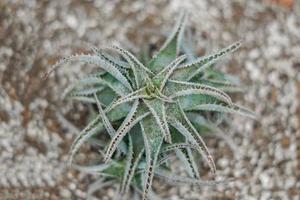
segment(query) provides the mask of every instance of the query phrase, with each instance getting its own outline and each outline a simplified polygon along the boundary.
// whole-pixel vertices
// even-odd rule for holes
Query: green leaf
[[[171,99],[176,97],[194,95],[194,94],[211,96],[230,105],[232,105],[232,101],[230,97],[224,92],[214,87],[203,84],[194,83],[181,81],[170,80],[168,86],[169,84],[169,86],[165,92]]]
[[[131,163],[128,169],[128,171],[125,176],[124,174],[123,184],[123,188],[121,190],[121,195],[122,193],[125,197],[129,191],[129,187],[135,174],[136,169],[139,162],[144,152],[143,148],[138,155],[134,158],[133,158]]]
[[[93,97],[83,96],[70,96],[69,98],[73,100],[77,100],[81,102],[88,103],[95,103],[95,99]]]
[[[207,186],[215,186],[219,184],[226,184],[232,180],[215,181],[211,181],[195,179],[181,176],[176,175],[169,172],[168,171],[159,169],[155,171],[155,175],[156,175],[173,184],[177,184],[188,185]]]
[[[110,107],[109,106],[108,111],[113,109],[120,105],[124,104],[125,103],[129,102],[143,98],[149,98],[149,96],[147,95],[145,95],[145,88],[141,88],[141,89],[135,91],[125,96],[123,96],[112,103]]]
[[[75,139],[70,149],[69,156],[69,161],[68,161],[71,166],[73,159],[73,158],[75,154],[83,143],[88,140],[91,136],[95,134],[102,129],[103,126],[101,122],[100,117],[97,117],[85,127]]]
[[[185,24],[186,18],[186,16],[183,12],[180,17],[170,36],[159,51],[151,60],[148,65],[150,70],[156,74],[159,72],[174,60],[177,56],[178,55],[181,41],[184,31]]]
[[[152,99],[154,100],[144,100],[144,102],[149,109],[152,115],[156,121],[158,128],[159,126],[160,131],[163,135],[165,139],[168,143],[172,143],[171,137],[168,125],[166,118],[166,112],[164,102],[161,101],[156,99]]]
[[[101,105],[99,100],[96,94],[94,92],[94,97],[96,101],[97,106],[99,111],[100,116],[102,120],[102,122],[104,125],[104,126],[111,138],[113,138],[116,133],[116,132],[109,120],[106,114],[102,108],[102,105]],[[128,152],[126,150],[126,146],[124,142],[121,142],[119,146],[119,149],[124,153]]]
[[[223,91],[223,92],[234,93],[238,93],[246,91],[246,87],[241,86],[236,84],[230,83],[226,81],[222,81],[213,79],[204,79],[197,81],[197,82],[201,84],[205,84],[219,89]]]
[[[116,50],[125,58],[130,65],[132,70],[133,70],[133,74],[134,74],[137,87],[136,87],[137,89],[142,87],[146,84],[146,80],[150,78],[149,77],[148,75],[154,76],[154,74],[147,68],[132,54],[128,51],[120,47],[112,45],[113,46],[109,46],[108,48]]]
[[[207,56],[201,57],[200,57],[189,63],[183,65],[178,68],[177,69],[173,74],[172,79],[179,80],[188,81],[190,80],[199,73],[204,71],[214,63],[229,53],[234,51],[238,49],[241,45],[241,41],[239,41],[223,49],[216,53]]]
[[[121,180],[124,175],[125,170],[125,166],[124,163],[120,162],[110,162],[111,166],[103,171],[103,172],[100,173],[101,176],[109,177],[112,178],[112,177],[117,179],[118,183]]]
[[[205,79],[218,81],[220,82],[224,82],[233,84],[238,85],[240,84],[240,82],[239,78],[226,73],[222,72],[219,70],[212,68],[207,68],[204,73],[203,78]]]
[[[87,200],[89,200],[94,199],[92,195],[94,193],[99,190],[108,186],[112,186],[115,182],[114,180],[106,181],[103,180],[105,179],[99,179],[97,180],[88,186],[87,195]]]
[[[253,119],[257,119],[258,117],[255,113],[248,109],[235,104],[231,107],[226,105],[216,104],[199,104],[199,105],[189,108],[185,109],[191,111],[211,111],[215,112],[228,113],[237,114],[252,118]]]
[[[129,146],[128,144],[129,148],[127,149],[129,149],[127,153],[126,160],[125,171],[122,182],[120,189],[121,192],[119,192],[125,194],[125,187],[128,187],[128,181],[127,183],[129,175],[130,174],[132,173],[133,159],[133,148],[132,139],[130,135],[129,136]]]
[[[96,174],[94,173],[98,174],[106,169],[110,167],[110,165],[108,164],[103,164],[88,166],[82,166],[74,164],[73,166],[75,169],[85,173],[92,174]]]
[[[188,141],[194,143],[192,144],[198,145],[198,150],[201,155],[205,158],[212,172],[215,173],[216,169],[215,164],[211,155],[203,139],[196,129],[194,127],[186,115],[183,109],[180,105],[181,104],[177,103],[177,108],[175,107],[173,108],[173,112],[175,112],[172,117],[171,115],[170,121],[172,126],[185,136]]]
[[[133,126],[139,122],[148,115],[149,115],[149,112],[145,112],[141,111],[142,112],[137,112],[138,104],[139,103],[137,99],[133,104],[131,109],[130,111],[121,125],[112,139],[107,149],[106,154],[104,160],[107,163],[112,156],[117,147],[122,140],[124,136],[128,133]]]
[[[79,134],[75,139],[70,149],[69,156],[69,164],[71,164],[74,156],[84,142],[85,142],[91,137],[102,130],[103,130],[104,127],[101,121],[101,117],[99,116],[98,116],[88,124]],[[125,106],[120,106],[118,110],[111,110],[111,111],[107,113],[108,119],[112,122],[121,119],[126,116],[126,115],[129,111],[130,106],[129,108],[127,105],[123,105]]]
[[[130,93],[130,90],[124,86],[124,85],[111,75],[107,73],[99,78],[98,78],[100,82],[101,83],[107,86],[112,89],[115,93],[121,96],[123,96]]]
[[[223,140],[234,153],[235,151],[235,155],[240,155],[236,152],[240,151],[238,147],[230,136],[224,132],[226,131],[218,127],[213,123],[208,121],[201,115],[197,113],[194,112],[188,113],[188,116],[191,121],[195,126],[196,129],[198,130],[202,129],[201,130],[205,129],[205,131],[201,131],[202,134],[207,134],[205,133],[211,134],[213,134],[217,137]]]
[[[184,165],[185,169],[190,177],[195,178],[199,178],[199,174],[198,169],[195,169],[195,165],[196,166],[194,162],[194,158],[190,156],[192,156],[193,155],[188,154],[187,149],[183,149],[181,150],[177,149],[176,152],[176,154],[180,161]]]
[[[142,120],[140,124],[144,140],[146,155],[146,159],[147,161],[146,166],[146,170],[144,176],[143,198],[143,200],[149,199],[148,198],[148,194],[151,189],[153,177],[153,173],[154,173],[157,160],[163,140],[163,136],[161,133],[160,129],[157,125],[157,123],[154,117],[150,115]]]
[[[116,132],[113,127],[105,113],[103,109],[102,110],[102,106],[96,94],[94,94],[94,99],[95,97],[96,102],[102,122],[104,124],[105,128],[111,137],[113,137],[114,136]]]
[[[103,73],[98,73],[96,74],[92,74],[88,76],[75,81],[68,86],[64,91],[62,96],[63,96],[64,99],[69,93],[77,88],[85,86],[97,86],[99,87],[101,85],[98,80],[97,77],[103,75]],[[105,71],[104,73],[106,73]]]
[[[94,64],[98,66],[110,74],[116,79],[119,81],[126,87],[130,90],[132,90],[132,88],[126,77],[119,71],[115,65],[102,59],[98,56],[94,55],[89,55],[83,54],[81,55],[75,55],[65,58],[62,59],[54,65],[52,67],[49,72],[47,72],[44,76],[44,78],[46,78],[58,67],[63,64],[67,62],[76,61],[82,62],[88,64]]]
[[[197,146],[189,143],[173,143],[175,144],[167,145],[167,146],[163,148],[161,152],[164,153],[169,151],[173,151],[179,149],[184,149],[188,148],[197,149]]]
[[[186,57],[187,56],[183,55],[177,58],[166,67],[153,78],[154,79],[153,82],[155,82],[160,89],[158,90],[162,91],[166,83],[171,75],[178,65],[186,59]]]
[[[192,152],[190,148],[187,148],[185,154],[186,152],[186,156],[188,161],[193,173],[193,177],[199,179],[200,179],[200,177],[199,170],[197,166],[196,161]]]
[[[111,64],[112,65],[116,66],[119,69],[123,69],[121,68],[128,69],[130,68],[129,64],[110,55],[106,53],[100,49],[96,48],[97,47],[92,47],[93,52],[106,62]]]
[[[101,86],[100,87],[86,88],[82,89],[78,89],[69,93],[68,97],[70,98],[75,97],[82,97],[80,96],[86,97],[91,96],[95,93],[97,93],[103,91],[105,87]]]

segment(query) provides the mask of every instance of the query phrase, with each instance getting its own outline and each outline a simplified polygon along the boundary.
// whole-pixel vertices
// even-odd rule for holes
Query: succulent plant
[[[75,83],[68,91],[67,96],[97,105],[98,113],[76,138],[70,150],[70,162],[83,143],[101,133],[108,133],[110,139],[102,141],[100,151],[104,158],[99,159],[100,163],[94,166],[74,166],[79,169],[88,172],[98,172],[101,178],[91,185],[89,194],[108,184],[120,183],[117,199],[127,198],[130,188],[142,195],[143,199],[153,198],[155,195],[151,188],[153,177],[159,177],[175,183],[202,185],[213,185],[224,182],[201,180],[198,167],[201,158],[205,160],[212,172],[216,172],[214,161],[202,137],[203,133],[216,130],[217,124],[208,120],[214,116],[221,120],[227,113],[235,113],[251,117],[256,117],[251,111],[234,103],[226,92],[240,91],[239,87],[230,76],[212,68],[213,63],[240,47],[241,42],[237,42],[211,55],[197,58],[193,55],[183,39],[186,19],[186,15],[182,14],[169,37],[158,52],[148,61],[141,62],[130,52],[120,47],[112,45],[100,49],[92,47],[93,54],[75,55],[61,60],[47,73],[46,77],[59,66],[69,61],[78,61],[99,66],[99,72],[91,74]],[[187,175],[186,177],[177,175],[169,161],[170,156],[175,154],[184,165]]]

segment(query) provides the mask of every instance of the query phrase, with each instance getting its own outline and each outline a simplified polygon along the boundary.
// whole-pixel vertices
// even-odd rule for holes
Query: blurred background
[[[163,199],[179,200],[226,199],[266,200],[271,199],[295,200],[300,199],[300,128],[300,111],[299,107],[300,93],[300,0],[185,0],[134,0],[62,0],[0,0],[0,167],[0,199],[85,199],[87,187],[95,177],[87,176],[66,166],[67,154],[71,144],[78,131],[87,123],[88,110],[86,105],[61,99],[61,95],[69,83],[91,71],[91,68],[74,64],[61,68],[47,80],[42,80],[41,76],[61,57],[88,52],[87,42],[99,47],[111,41],[139,54],[145,46],[158,47],[169,33],[181,9],[187,10],[189,14],[188,27],[192,30],[198,55],[208,54],[243,38],[244,43],[241,49],[217,64],[219,68],[241,78],[242,83],[248,88],[244,94],[235,99],[253,109],[260,117],[258,121],[236,116],[232,118],[232,129],[225,134],[232,142],[231,149],[222,139],[214,138],[208,140],[208,145],[216,161],[219,176],[237,178],[232,184],[194,190],[188,187],[168,187],[156,181],[154,187]],[[110,200],[116,188],[108,187],[95,195],[95,199]],[[93,158],[89,144],[84,146],[77,157]]]

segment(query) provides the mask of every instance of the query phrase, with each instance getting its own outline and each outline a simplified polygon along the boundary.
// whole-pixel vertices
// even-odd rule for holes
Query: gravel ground
[[[233,177],[237,180],[228,185],[211,188],[168,187],[156,180],[155,187],[161,196],[172,200],[181,199],[193,200],[202,199],[271,199],[296,200],[300,198],[300,153],[300,111],[299,107],[300,89],[300,1],[267,0],[245,1],[240,0],[166,1],[123,1],[119,0],[105,1],[54,0],[50,1],[20,0],[1,0],[0,5],[0,162],[0,199],[85,199],[87,185],[92,178],[66,167],[67,152],[75,135],[86,123],[87,106],[63,100],[61,96],[67,84],[91,70],[75,65],[58,70],[57,74],[44,82],[40,77],[50,65],[54,63],[58,58],[76,53],[85,52],[87,48],[86,42],[99,46],[111,40],[137,53],[144,45],[160,43],[172,25],[174,18],[181,8],[186,8],[190,13],[188,26],[195,29],[196,46],[200,54],[211,52],[240,39],[244,39],[244,46],[231,57],[218,64],[220,68],[240,77],[247,88],[244,97],[239,100],[253,109],[260,117],[258,121],[236,117],[232,118],[232,128],[225,133],[233,140],[234,151],[222,139],[208,138],[208,144],[216,160],[219,178]],[[115,188],[107,188],[97,199],[110,200]],[[91,152],[87,144],[78,155],[83,157],[83,152]]]

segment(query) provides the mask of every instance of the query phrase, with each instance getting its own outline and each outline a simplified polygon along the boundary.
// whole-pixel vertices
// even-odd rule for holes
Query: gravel
[[[278,199],[297,200],[300,196],[300,166],[298,162],[300,154],[300,111],[299,107],[300,93],[300,1],[264,1],[218,0],[188,1],[177,0],[169,1],[123,1],[119,0],[103,1],[56,0],[52,1],[20,0],[2,0],[0,4],[0,188],[1,199],[85,199],[87,187],[93,177],[88,177],[66,166],[67,152],[76,134],[86,123],[87,106],[62,100],[60,95],[71,81],[80,77],[93,69],[73,64],[60,69],[46,81],[41,79],[42,75],[58,58],[76,53],[87,52],[89,43],[99,46],[112,42],[130,49],[136,53],[145,45],[160,43],[169,30],[175,17],[182,7],[189,11],[189,26],[194,28],[195,45],[200,54],[212,52],[240,39],[244,41],[244,47],[216,66],[239,77],[247,88],[245,95],[237,97],[239,102],[253,109],[261,117],[256,121],[236,116],[232,118],[232,128],[225,133],[237,149],[233,150],[224,140],[217,138],[206,138],[216,161],[218,172],[216,179],[234,177],[235,181],[211,188],[169,187],[156,179],[154,188],[165,199],[186,199],[190,200],[205,199]],[[115,190],[112,186],[96,199],[111,199]],[[86,144],[77,157],[84,157],[84,152],[91,152]],[[289,4],[283,2],[294,2]]]

